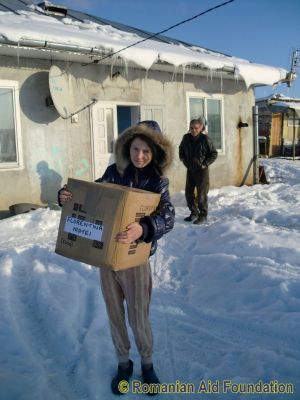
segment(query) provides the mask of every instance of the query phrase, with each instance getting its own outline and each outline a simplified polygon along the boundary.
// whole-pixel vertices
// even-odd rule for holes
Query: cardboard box
[[[160,194],[109,183],[92,183],[74,179],[69,179],[67,185],[68,190],[74,194],[72,200],[63,206],[55,252],[61,255],[95,266],[109,267],[114,270],[125,269],[143,264],[147,261],[152,243],[143,243],[122,244],[115,241],[116,233],[126,230],[127,225],[153,212],[158,206],[160,199]]]

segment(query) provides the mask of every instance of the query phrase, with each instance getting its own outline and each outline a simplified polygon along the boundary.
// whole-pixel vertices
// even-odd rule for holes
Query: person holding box
[[[165,170],[170,166],[173,158],[173,149],[169,140],[162,134],[157,121],[144,121],[125,130],[118,138],[115,145],[115,163],[109,166],[102,177],[95,182],[107,182],[145,190],[161,194],[160,202],[155,212],[149,216],[143,217],[137,222],[130,223],[123,232],[119,232],[116,236],[116,241],[126,244],[142,241],[151,244],[150,257],[156,251],[157,241],[174,227],[175,211],[170,199],[169,190],[169,181],[164,175]],[[127,305],[129,323],[133,331],[135,340],[141,359],[141,367],[143,382],[147,384],[160,383],[154,369],[152,357],[153,349],[153,339],[149,316],[149,310],[152,286],[152,278],[149,260],[146,264],[119,271],[113,271],[108,268],[100,267],[100,278],[102,291],[105,302],[110,325],[112,339],[118,360],[118,370],[111,383],[111,389],[114,394],[122,394],[119,387],[120,382],[129,380],[133,372],[133,363],[129,357],[130,343],[125,318],[124,300]],[[72,194],[65,187],[59,191],[59,202],[61,206],[72,198]]]

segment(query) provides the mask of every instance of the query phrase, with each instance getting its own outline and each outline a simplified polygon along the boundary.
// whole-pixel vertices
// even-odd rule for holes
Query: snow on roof
[[[54,42],[61,45],[83,46],[109,52],[116,52],[145,38],[136,33],[121,30],[108,25],[95,22],[87,19],[82,21],[70,17],[58,18],[45,14],[43,10],[32,4],[27,10],[19,10],[15,12],[0,11],[0,36],[2,44],[6,41],[10,44],[20,45],[24,40],[34,40],[48,42]],[[272,85],[286,78],[287,71],[285,69],[251,63],[247,60],[236,58],[195,46],[184,45],[183,43],[172,43],[149,39],[117,54],[127,62],[133,62],[137,65],[147,70],[158,61],[167,63],[176,67],[195,66],[212,70],[231,70],[237,78],[241,78],[245,81],[247,88],[251,85]]]
[[[277,112],[288,112],[288,110],[293,110],[298,117],[300,117],[300,102],[288,102],[278,101],[276,102],[270,103],[270,107]]]
[[[300,102],[287,102],[280,101],[276,102],[272,103],[272,104],[283,107],[294,109],[300,110]]]
[[[268,96],[260,98],[257,99],[256,102],[271,101],[277,101],[279,100],[285,102],[300,102],[300,99],[292,97],[288,97],[283,94],[275,93],[276,94],[271,94]]]

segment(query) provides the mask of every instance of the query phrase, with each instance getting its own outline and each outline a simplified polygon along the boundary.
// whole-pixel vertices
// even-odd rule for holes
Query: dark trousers
[[[186,180],[185,195],[188,207],[192,213],[199,215],[207,216],[208,212],[208,202],[209,180],[209,174],[208,167],[204,169],[196,172],[191,172],[187,170]],[[196,194],[194,193],[196,188]]]

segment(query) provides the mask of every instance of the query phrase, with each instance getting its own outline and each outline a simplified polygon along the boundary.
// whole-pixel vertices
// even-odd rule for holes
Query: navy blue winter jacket
[[[150,216],[146,216],[139,221],[143,229],[143,234],[139,240],[148,243],[152,242],[150,255],[154,254],[157,247],[157,240],[172,229],[174,225],[175,213],[174,207],[171,202],[169,192],[169,180],[164,176],[164,172],[171,164],[173,157],[173,147],[167,137],[146,124],[141,123],[136,126],[130,127],[119,136],[115,144],[115,157],[116,163],[109,166],[102,177],[95,182],[108,182],[145,190],[161,194],[160,202],[155,212]],[[130,154],[130,146],[133,141],[137,137],[145,141],[152,148],[152,161],[144,168],[137,168],[131,163]],[[59,198],[58,199],[61,206]]]
[[[157,240],[172,229],[174,225],[175,212],[174,207],[171,202],[168,188],[169,184],[169,180],[165,177],[160,177],[151,163],[143,169],[136,168],[130,163],[124,171],[122,175],[118,172],[116,164],[111,164],[106,170],[103,176],[95,182],[106,182],[118,184],[130,187],[137,188],[156,193],[160,193],[161,197],[159,205],[156,211],[150,216],[146,216],[139,221],[143,228],[143,234],[139,241],[152,242],[150,255],[153,255],[157,247]]]

